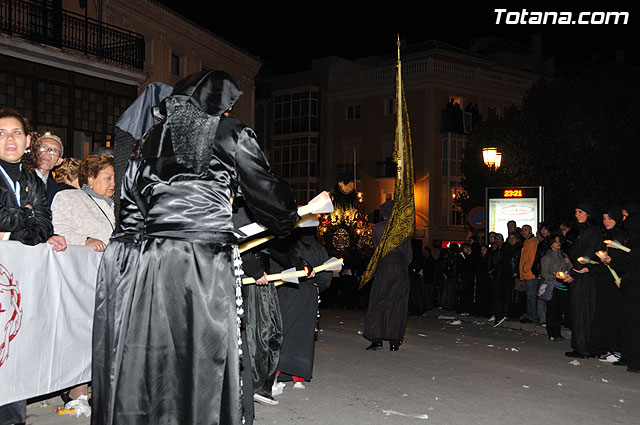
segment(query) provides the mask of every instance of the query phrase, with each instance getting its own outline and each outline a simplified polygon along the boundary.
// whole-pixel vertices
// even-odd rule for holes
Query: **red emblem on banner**
[[[0,266],[0,330],[2,333],[2,338],[0,341],[0,368],[9,357],[9,344],[16,336],[20,330],[22,318],[21,297],[17,280],[14,279],[13,274],[8,271],[1,263]]]

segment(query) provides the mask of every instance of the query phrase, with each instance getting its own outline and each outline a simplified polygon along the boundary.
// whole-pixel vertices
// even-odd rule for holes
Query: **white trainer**
[[[275,406],[279,404],[279,401],[273,399],[268,397],[257,394],[254,394],[253,398],[255,402],[256,402],[262,405],[269,406]]]
[[[304,384],[301,382],[295,382],[293,386],[293,388],[298,389],[304,389],[306,388]]]

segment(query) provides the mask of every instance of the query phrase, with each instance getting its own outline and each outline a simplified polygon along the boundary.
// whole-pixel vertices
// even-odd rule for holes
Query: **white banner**
[[[64,252],[54,252],[50,245],[42,244],[32,247],[13,241],[0,241],[0,405],[53,392],[91,380],[91,339],[97,269],[102,255],[87,247],[70,245]]]

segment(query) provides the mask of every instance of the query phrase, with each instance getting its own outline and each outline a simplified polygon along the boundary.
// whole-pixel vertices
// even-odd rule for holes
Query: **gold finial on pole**
[[[397,54],[398,58],[398,61],[400,61],[400,48],[401,44],[399,36],[399,32],[397,35],[397,46],[398,50]]]

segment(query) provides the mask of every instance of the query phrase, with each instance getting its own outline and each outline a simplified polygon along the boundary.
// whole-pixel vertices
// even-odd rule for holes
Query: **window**
[[[172,53],[171,58],[171,72],[173,75],[180,76],[182,75],[182,58],[178,55],[174,53]]]
[[[307,132],[317,132],[319,124],[318,116],[319,106],[319,95],[318,91],[310,90],[289,94],[276,96],[274,99],[274,135]]]
[[[150,65],[153,64],[153,39],[150,39],[145,37],[144,40],[145,63]]]
[[[277,174],[283,178],[304,178],[317,177],[317,137],[301,137],[299,138],[282,139],[273,141],[273,148],[270,154],[270,163]]]
[[[461,168],[463,154],[467,136],[456,133],[443,133],[442,150],[442,174],[443,178],[442,197],[442,225],[460,226],[464,226],[464,219],[462,211],[455,203],[456,197],[463,192],[462,181],[463,174]]]
[[[3,107],[11,107],[30,119],[33,120],[32,114],[34,93],[34,80],[30,78],[8,73],[0,72],[0,105]],[[68,94],[67,99],[68,102]]]
[[[395,99],[394,97],[384,98],[384,115],[387,116],[394,115],[395,113]]]
[[[351,104],[347,104],[346,113],[346,119],[349,120],[355,120],[360,119],[360,104],[358,103],[353,103]]]

